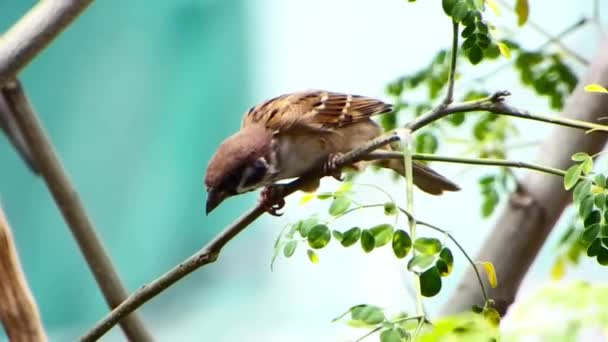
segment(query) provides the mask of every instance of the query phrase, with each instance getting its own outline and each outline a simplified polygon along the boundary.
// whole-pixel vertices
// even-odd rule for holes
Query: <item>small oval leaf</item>
[[[371,305],[358,305],[351,308],[351,316],[352,320],[359,321],[369,325],[375,325],[381,323],[386,319],[384,314],[382,310],[378,307]]]
[[[374,249],[375,245],[375,241],[374,237],[370,231],[368,230],[362,230],[360,238],[361,242],[362,249],[367,253],[371,252]]]
[[[441,250],[442,246],[441,242],[438,239],[434,238],[421,237],[416,239],[414,243],[414,248],[419,252],[428,255],[433,255],[437,253]]]
[[[361,235],[361,229],[358,227],[354,227],[350,229],[343,233],[343,238],[340,242],[344,247],[348,247],[356,243],[359,239]]]
[[[424,272],[429,269],[433,265],[435,261],[435,257],[431,255],[416,255],[409,261],[407,266],[408,270],[419,274]]]
[[[380,247],[385,245],[391,241],[394,229],[392,225],[388,224],[381,224],[368,229],[374,238],[375,243],[375,247]]]
[[[582,172],[582,168],[580,164],[578,164],[571,166],[566,172],[566,173],[564,177],[564,186],[565,190],[569,190],[576,185],[580,177]]]
[[[292,240],[285,244],[283,251],[284,256],[288,258],[292,256],[293,255],[295,251],[297,246],[297,242],[296,240]]]
[[[492,288],[496,288],[498,284],[497,283],[497,278],[495,270],[493,264],[490,262],[480,262],[481,265],[485,271],[487,278],[488,282]]]
[[[404,258],[408,254],[411,249],[412,245],[412,241],[408,233],[403,230],[397,230],[393,235],[392,244],[392,248],[394,253],[397,258]]]
[[[319,224],[311,228],[308,234],[308,238],[307,238],[309,246],[314,249],[320,249],[326,246],[329,242],[331,238],[331,233],[329,229],[325,224]]]
[[[590,92],[607,93],[608,95],[608,89],[607,89],[602,86],[598,84],[590,84],[584,87],[585,91]]]
[[[516,0],[515,7],[515,11],[517,15],[517,22],[518,26],[522,26],[523,25],[527,22],[529,14],[529,7],[528,0]]]
[[[397,214],[397,209],[395,203],[391,202],[388,202],[384,204],[384,214],[388,216],[392,216]]]
[[[310,261],[314,264],[318,263],[319,261],[319,259],[317,255],[313,250],[309,249],[307,251],[307,255]]]
[[[344,213],[350,207],[351,203],[352,203],[350,198],[346,196],[338,196],[336,197],[335,197],[330,206],[329,211],[330,215],[334,216],[338,216]]]
[[[421,294],[426,297],[432,297],[439,293],[442,287],[442,283],[441,278],[439,272],[436,267],[432,267],[420,275],[419,281],[420,279]]]

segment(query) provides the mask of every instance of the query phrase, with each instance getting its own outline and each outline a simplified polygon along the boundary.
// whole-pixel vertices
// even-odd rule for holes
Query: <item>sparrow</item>
[[[371,117],[392,111],[392,106],[374,98],[320,90],[309,90],[285,94],[263,102],[251,108],[244,114],[240,130],[222,142],[208,164],[204,180],[208,195],[206,205],[207,215],[228,197],[265,187],[260,199],[266,211],[274,215],[279,215],[277,211],[284,206],[283,198],[273,198],[272,185],[281,180],[299,177],[323,165],[326,173],[339,179],[340,170],[335,170],[335,160],[342,155],[360,146],[383,133]],[[420,190],[437,196],[444,191],[456,191],[461,189],[450,180],[421,163],[413,162],[413,182]],[[404,166],[402,160],[385,160],[375,163],[405,176]],[[313,191],[319,186],[319,178],[302,190]],[[352,166],[360,170],[361,164]]]
[[[20,130],[14,117],[14,110],[4,94],[4,87],[0,91],[0,128],[4,133],[17,152],[29,168],[34,174],[39,174],[39,171],[33,158],[30,148],[26,142],[21,130]]]

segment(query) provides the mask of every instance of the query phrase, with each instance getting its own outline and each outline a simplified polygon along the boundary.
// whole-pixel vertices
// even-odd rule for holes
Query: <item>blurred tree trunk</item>
[[[27,281],[21,267],[18,255],[13,240],[11,231],[0,205],[0,319],[5,330],[6,334],[10,341],[21,342],[27,342],[46,341],[46,336],[40,318],[37,306],[28,286]]]
[[[571,192],[564,191],[562,178],[534,172],[527,172],[521,181],[517,191],[509,196],[508,203],[481,249],[477,257],[479,261],[490,261],[494,264],[498,278],[498,288],[489,289],[489,297],[495,300],[497,308],[502,316],[513,302],[522,280],[565,208],[571,202]],[[608,95],[585,92],[584,86],[593,83],[608,85],[608,40],[604,40],[597,54],[564,107],[562,116],[596,123],[602,117],[608,116]],[[541,147],[536,163],[566,170],[572,163],[570,158],[572,154],[583,151],[592,154],[599,152],[605,145],[608,135],[603,133],[587,133],[556,125]],[[470,310],[471,306],[483,304],[484,300],[473,270],[469,269],[443,309],[444,315]]]

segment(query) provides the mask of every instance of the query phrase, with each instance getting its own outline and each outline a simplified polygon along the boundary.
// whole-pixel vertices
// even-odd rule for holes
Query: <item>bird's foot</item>
[[[327,175],[331,176],[337,180],[342,182],[343,178],[342,175],[341,177],[342,172],[341,168],[337,166],[337,162],[343,155],[343,153],[334,153],[329,155],[327,160],[325,164],[324,165],[324,173]]]
[[[262,206],[267,213],[274,216],[281,216],[284,214],[277,212],[285,206],[285,200],[279,192],[276,186],[271,185],[265,187],[261,192],[259,201]]]

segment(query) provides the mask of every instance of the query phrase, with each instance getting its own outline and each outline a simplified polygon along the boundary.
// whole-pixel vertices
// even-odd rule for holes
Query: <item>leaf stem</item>
[[[402,153],[405,171],[406,185],[406,207],[408,212],[413,213],[414,208],[413,204],[414,200],[413,189],[413,165],[411,147],[409,136],[409,133],[404,140],[402,138]],[[422,299],[420,277],[417,273],[413,273],[414,286],[416,295],[416,314],[423,317],[425,314]],[[414,242],[416,239],[416,221],[413,217],[408,217],[409,229],[411,238]],[[414,338],[414,341],[419,331],[417,329]]]
[[[448,82],[448,87],[446,96],[443,102],[443,105],[448,105],[453,102],[453,94],[454,88],[456,67],[457,63],[458,51],[458,45],[459,25],[456,21],[452,21],[452,26],[453,30],[452,32],[453,36],[452,45],[450,65],[449,71]]]

